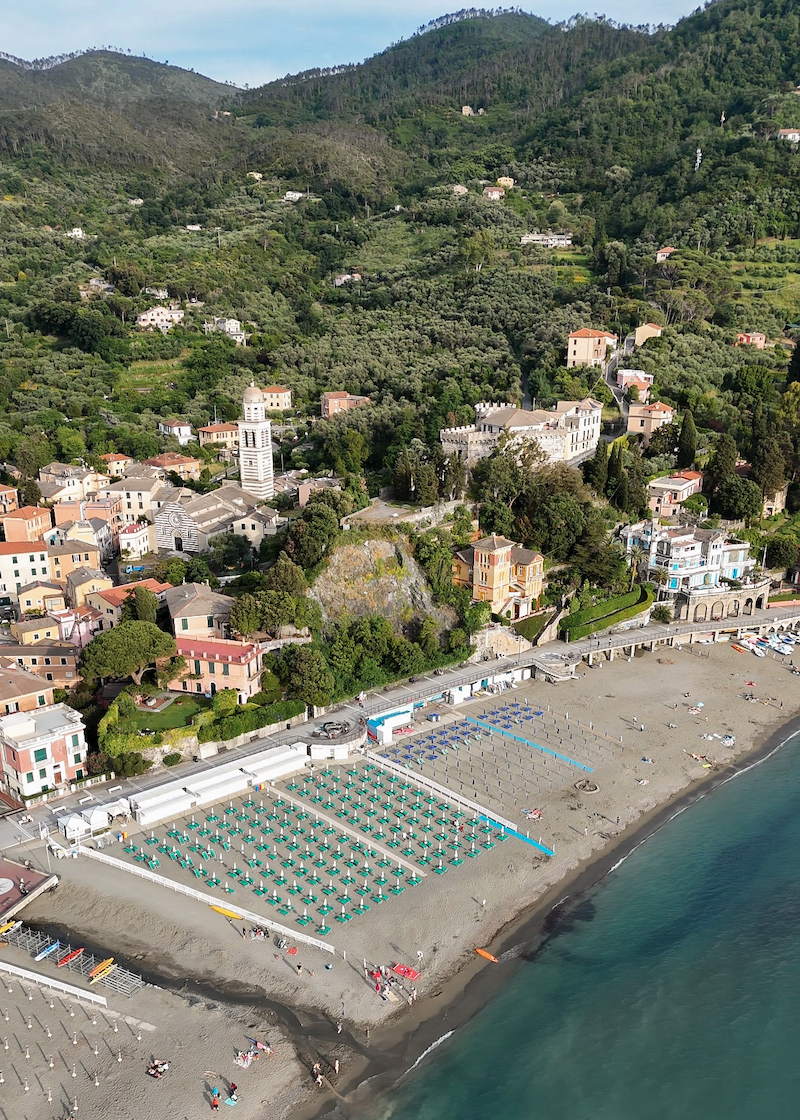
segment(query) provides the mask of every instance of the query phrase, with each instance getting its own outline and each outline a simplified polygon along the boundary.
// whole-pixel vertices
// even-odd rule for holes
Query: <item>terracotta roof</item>
[[[588,328],[583,328],[568,335],[571,338],[610,338],[617,339],[616,335],[607,331],[601,331]]]
[[[245,661],[257,652],[256,646],[251,643],[241,643],[233,641],[191,638],[176,637],[177,653],[190,657],[214,660],[217,655],[222,659],[228,660]]]
[[[502,536],[494,534],[474,542],[474,549],[484,551],[498,551],[508,547],[513,547],[515,543]]]
[[[265,388],[262,392],[269,393],[284,393],[291,391],[286,387],[278,385],[272,385]]]
[[[238,424],[234,423],[215,423],[198,428],[198,432],[205,433],[221,432],[226,431],[238,432]]]
[[[23,506],[17,510],[4,515],[4,519],[12,519],[28,520],[46,513],[49,521],[50,516],[50,512],[49,508],[45,507]]]
[[[106,601],[115,606],[121,605],[130,593],[135,591],[137,587],[142,587],[157,595],[165,592],[173,585],[161,583],[155,579],[150,578],[102,590],[95,593],[101,596]]]
[[[45,541],[41,539],[33,542],[0,542],[0,555],[28,554],[32,552],[47,552],[47,545]]]
[[[127,462],[132,460],[132,456],[125,455],[118,453],[110,453],[99,456],[100,460],[106,462],[116,462],[123,461]]]

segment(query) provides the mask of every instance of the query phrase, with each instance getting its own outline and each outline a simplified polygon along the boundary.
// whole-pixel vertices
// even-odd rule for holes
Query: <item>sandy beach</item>
[[[147,1111],[158,1120],[169,1116],[198,1115],[208,1109],[207,1070],[239,1082],[241,1117],[307,1115],[336,1105],[368,1075],[371,1092],[404,1069],[438,1036],[472,1014],[511,974],[519,958],[530,954],[547,931],[546,916],[560,899],[585,889],[604,875],[623,852],[668,817],[679,799],[691,799],[723,779],[795,715],[797,688],[786,661],[742,655],[723,645],[660,649],[594,668],[579,666],[577,679],[555,686],[530,681],[503,696],[523,697],[551,712],[556,730],[591,726],[609,746],[592,754],[593,793],[576,791],[574,781],[558,783],[526,802],[542,812],[530,832],[556,853],[551,857],[512,837],[441,875],[428,873],[418,885],[329,933],[336,957],[303,946],[291,958],[273,944],[243,938],[241,928],[202,904],[85,858],[59,861],[60,887],[29,906],[24,919],[125,959],[155,985],[125,1002],[124,1015],[146,1018],[158,1027],[159,1047],[175,1061],[168,1078],[152,1086],[141,1067],[144,1053],[115,1072],[113,1092],[122,1100],[147,1096]],[[419,998],[411,1007],[404,1001],[411,987],[400,988],[397,1002],[382,999],[364,975],[363,960],[372,965],[421,962]],[[233,1052],[254,1032],[269,1035],[277,1053],[236,1077]],[[523,774],[510,772],[510,780],[495,797],[514,820],[522,820],[510,799],[523,789]],[[443,719],[480,718],[493,697],[462,705]],[[64,1115],[42,1097],[40,1112],[25,1100],[29,1120]],[[474,954],[483,945],[500,958],[500,966],[488,965]],[[91,1098],[79,1115],[121,1117],[131,1112],[92,1111]],[[318,1061],[327,1080],[317,1088],[310,1070]],[[271,911],[251,899],[249,908],[270,918]],[[40,865],[42,851],[31,845],[27,854]]]

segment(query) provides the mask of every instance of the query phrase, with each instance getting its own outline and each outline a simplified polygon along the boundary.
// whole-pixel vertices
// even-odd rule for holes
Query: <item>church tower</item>
[[[266,416],[266,407],[264,393],[252,383],[243,393],[243,420],[238,422],[239,436],[240,480],[243,489],[257,498],[264,500],[272,498],[274,494],[271,422]]]

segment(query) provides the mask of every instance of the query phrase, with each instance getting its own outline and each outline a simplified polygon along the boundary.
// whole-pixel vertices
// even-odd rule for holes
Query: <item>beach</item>
[[[631,846],[758,751],[794,717],[796,687],[787,662],[738,654],[726,644],[679,649],[666,647],[594,668],[579,666],[577,679],[554,686],[526,680],[512,693],[553,712],[566,726],[589,727],[602,734],[609,748],[591,770],[596,792],[584,793],[565,783],[536,799],[541,814],[530,834],[556,853],[551,857],[512,837],[440,877],[429,873],[418,886],[330,934],[336,958],[303,946],[291,959],[272,944],[242,938],[241,927],[194,901],[86,859],[59,860],[60,887],[27,908],[25,919],[120,956],[166,993],[147,987],[148,998],[164,1001],[165,1037],[182,1044],[175,1078],[203,1109],[203,1076],[212,1058],[192,1053],[192,1035],[173,1008],[205,1006],[210,1048],[218,1048],[222,1072],[242,1085],[241,1116],[272,1116],[305,1115],[334,1106],[367,1076],[372,1089],[408,1067],[439,1036],[473,1014],[509,978],[515,960],[534,951],[556,902],[597,882]],[[363,960],[371,966],[401,961],[420,968],[419,998],[412,1006],[382,999],[364,978]],[[242,1045],[240,1018],[252,1014],[259,1030],[274,1035],[276,1054],[236,1078],[232,1049]],[[149,1092],[148,1109],[159,1120],[171,1113]],[[480,718],[488,703],[484,698],[458,708]],[[330,1078],[318,1089],[310,1073],[316,1060]],[[482,946],[500,958],[500,966],[485,963],[474,952]],[[246,1091],[249,1077],[257,1078],[258,1092]],[[41,864],[41,851],[31,846],[29,856]],[[137,995],[125,1013],[136,1016]]]

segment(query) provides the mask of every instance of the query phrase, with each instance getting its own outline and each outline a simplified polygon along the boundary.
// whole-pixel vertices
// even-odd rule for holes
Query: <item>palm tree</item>
[[[655,568],[651,570],[651,577],[658,587],[657,601],[660,600],[662,590],[668,581],[668,575],[665,569],[661,568]]]
[[[630,568],[630,578],[629,591],[632,591],[635,582],[638,574],[641,563],[646,554],[644,549],[638,545],[633,545],[628,552]]]

